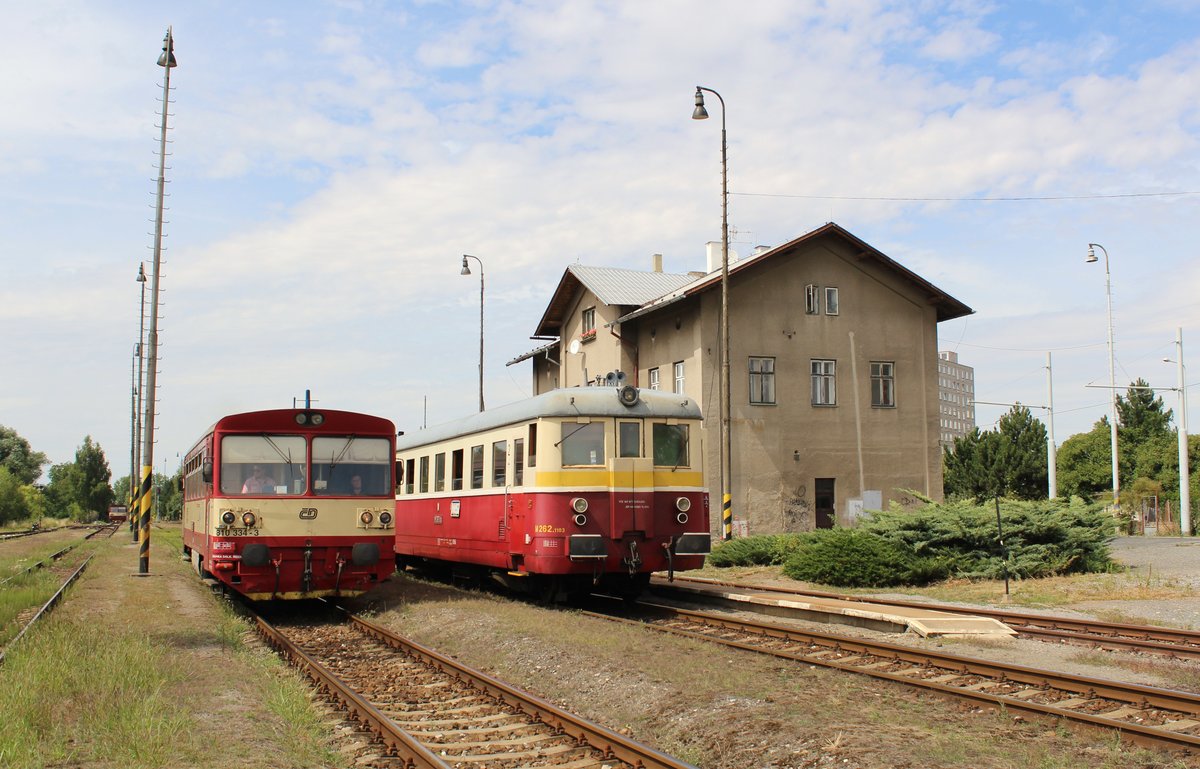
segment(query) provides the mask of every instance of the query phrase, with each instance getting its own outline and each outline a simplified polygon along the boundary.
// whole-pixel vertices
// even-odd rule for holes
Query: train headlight
[[[675,501],[675,505],[678,511],[685,513],[690,510],[691,505],[691,501],[689,498],[680,496]]]
[[[571,498],[570,504],[571,508],[577,513],[581,514],[587,512],[589,506],[587,500],[581,497]]]
[[[689,519],[689,517],[686,512],[681,511],[676,514],[675,518],[679,524],[686,524]]]
[[[380,513],[379,518],[381,525],[386,526],[390,525],[392,521],[392,513],[385,511]]]
[[[578,513],[573,516],[573,520],[576,525],[582,527],[587,523],[587,516],[581,513]]]
[[[365,510],[361,512],[359,517],[361,522],[364,526],[368,526],[372,523],[373,519],[373,514],[369,511]]]
[[[247,511],[242,514],[242,522],[245,527],[249,528],[255,526],[257,520],[254,513]]]
[[[317,426],[321,425],[325,420],[324,415],[319,413],[312,413],[310,419],[311,425]]]
[[[222,522],[227,525],[232,525],[236,519],[235,514],[231,511],[227,510],[222,513],[221,518]]]

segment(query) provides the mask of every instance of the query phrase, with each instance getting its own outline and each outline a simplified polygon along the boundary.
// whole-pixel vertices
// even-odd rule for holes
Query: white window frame
[[[649,369],[648,373],[649,389],[654,390],[661,390],[660,372],[660,368],[656,367]]]
[[[673,363],[674,387],[673,393],[684,394],[686,381],[685,376],[685,361],[678,361]]]
[[[584,341],[594,338],[596,334],[596,311],[595,306],[582,310],[581,327],[581,332],[580,336]]]
[[[806,314],[813,315],[819,314],[820,310],[820,300],[819,287],[814,284],[808,284],[805,288],[805,310]]]
[[[839,292],[837,287],[825,287],[824,291],[825,297],[825,314],[835,316],[839,314]]]
[[[811,406],[837,406],[836,391],[836,361],[831,359],[810,359],[811,381]]]

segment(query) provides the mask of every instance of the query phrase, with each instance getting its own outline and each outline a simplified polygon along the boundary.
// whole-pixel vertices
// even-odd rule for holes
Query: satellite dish
[[[578,354],[581,348],[581,343],[579,339],[573,339],[570,343],[568,347],[568,352],[573,355]]]

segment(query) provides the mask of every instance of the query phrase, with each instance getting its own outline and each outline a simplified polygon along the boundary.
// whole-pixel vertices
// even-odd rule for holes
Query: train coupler
[[[622,559],[627,567],[630,575],[634,575],[638,573],[643,562],[639,552],[637,540],[631,539],[629,542],[629,555]]]
[[[668,567],[668,581],[673,582],[673,554],[674,537],[671,542],[662,542],[661,546],[664,550]]]

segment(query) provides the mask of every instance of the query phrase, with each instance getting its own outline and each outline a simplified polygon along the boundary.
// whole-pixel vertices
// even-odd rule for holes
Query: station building
[[[863,510],[914,502],[912,491],[940,500],[943,491],[937,324],[974,311],[838,225],[830,222],[781,246],[756,249],[751,256],[729,261],[731,470],[732,508],[736,535],[780,533],[851,524]],[[658,254],[647,271],[577,265],[567,266],[533,335],[544,344],[508,362],[510,366],[530,359],[534,394],[560,387],[605,385],[608,374],[621,371],[637,387],[683,392],[696,400],[705,415],[705,470],[709,487],[711,531],[720,533],[720,369],[721,243],[708,244],[706,271],[665,273]]]

